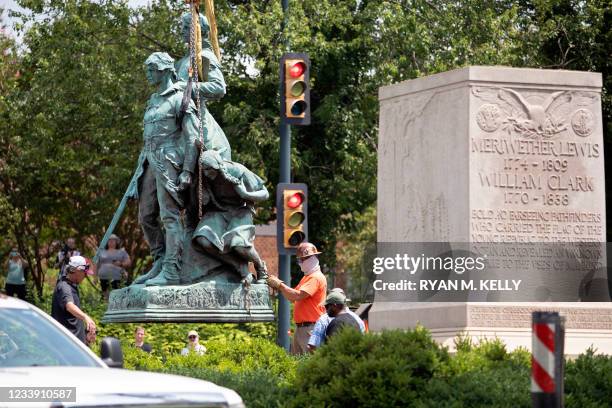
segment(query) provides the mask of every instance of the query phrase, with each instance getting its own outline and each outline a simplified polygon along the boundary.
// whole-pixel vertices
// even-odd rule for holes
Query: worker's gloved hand
[[[274,289],[278,289],[280,286],[282,282],[281,280],[274,276],[269,276],[266,281],[267,285]]]

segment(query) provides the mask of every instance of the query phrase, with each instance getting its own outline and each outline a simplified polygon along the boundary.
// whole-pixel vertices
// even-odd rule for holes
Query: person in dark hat
[[[317,320],[310,336],[308,343],[308,351],[313,352],[324,343],[327,329],[333,318],[326,312]],[[354,317],[359,324],[359,328],[362,333],[365,333],[366,329],[365,324],[361,318],[346,306],[350,300],[345,297],[345,306],[344,311]],[[338,292],[341,296],[345,296],[345,291],[341,288],[333,288],[329,293]]]
[[[267,281],[268,285],[277,290],[290,301],[294,302],[294,320],[297,327],[293,339],[291,346],[291,354],[304,354],[308,352],[307,344],[315,323],[325,311],[323,304],[327,290],[327,284],[326,279],[321,271],[317,255],[321,254],[312,243],[304,242],[299,245],[296,251],[297,259],[304,276],[293,290],[276,277],[270,276]]]
[[[346,296],[342,293],[335,291],[331,291],[327,297],[325,302],[325,306],[328,316],[332,319],[327,327],[325,334],[325,342],[332,336],[336,334],[341,330],[347,328],[352,328],[361,331],[361,326],[359,323],[359,318],[353,314],[348,312],[346,305]]]

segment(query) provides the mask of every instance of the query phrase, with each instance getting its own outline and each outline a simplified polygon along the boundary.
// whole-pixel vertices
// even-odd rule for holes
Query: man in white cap
[[[198,334],[195,330],[191,330],[188,334],[188,343],[186,347],[181,350],[181,355],[187,355],[193,352],[199,355],[204,355],[206,351],[206,346],[199,344],[199,338]]]
[[[317,320],[325,313],[324,303],[327,290],[327,282],[325,277],[321,271],[317,255],[321,253],[317,249],[312,243],[304,242],[297,247],[296,254],[299,264],[304,276],[293,290],[276,277],[270,276],[267,281],[268,285],[277,290],[290,301],[294,303],[294,320],[296,325],[296,329],[291,346],[291,354],[306,354],[308,351],[307,344],[311,333]]]
[[[65,269],[66,275],[61,277],[54,290],[52,301],[52,317],[65,327],[84,343],[86,344],[86,332],[91,332],[96,330],[96,324],[88,315],[81,310],[80,305],[80,297],[78,289],[78,285],[83,281],[86,275],[94,275],[90,267],[85,258],[81,256],[71,256]],[[80,321],[86,322],[84,328]]]

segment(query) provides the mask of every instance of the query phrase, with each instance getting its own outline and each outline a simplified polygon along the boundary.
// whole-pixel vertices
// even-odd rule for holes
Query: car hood
[[[163,406],[182,407],[207,406],[221,406],[242,407],[242,401],[236,392],[206,381],[180,376],[119,369],[84,367],[16,367],[12,368],[0,368],[0,384],[4,387],[76,387],[76,402],[65,402],[60,406]],[[50,401],[37,406],[51,406]],[[0,401],[2,407],[5,401]]]

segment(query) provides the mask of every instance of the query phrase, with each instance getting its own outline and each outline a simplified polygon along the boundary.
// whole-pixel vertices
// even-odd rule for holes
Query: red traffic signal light
[[[281,118],[286,124],[301,125],[306,125],[310,124],[310,93],[309,80],[310,62],[307,54],[301,53],[290,53],[284,55],[281,61],[281,71],[280,75],[281,83]]]
[[[294,209],[300,206],[303,202],[305,197],[304,197],[303,193],[299,192],[297,192],[293,194],[287,199],[287,206],[292,209]]]
[[[289,73],[292,78],[298,78],[303,75],[303,74],[306,70],[306,65],[303,61],[299,61],[295,63],[289,68]]]

